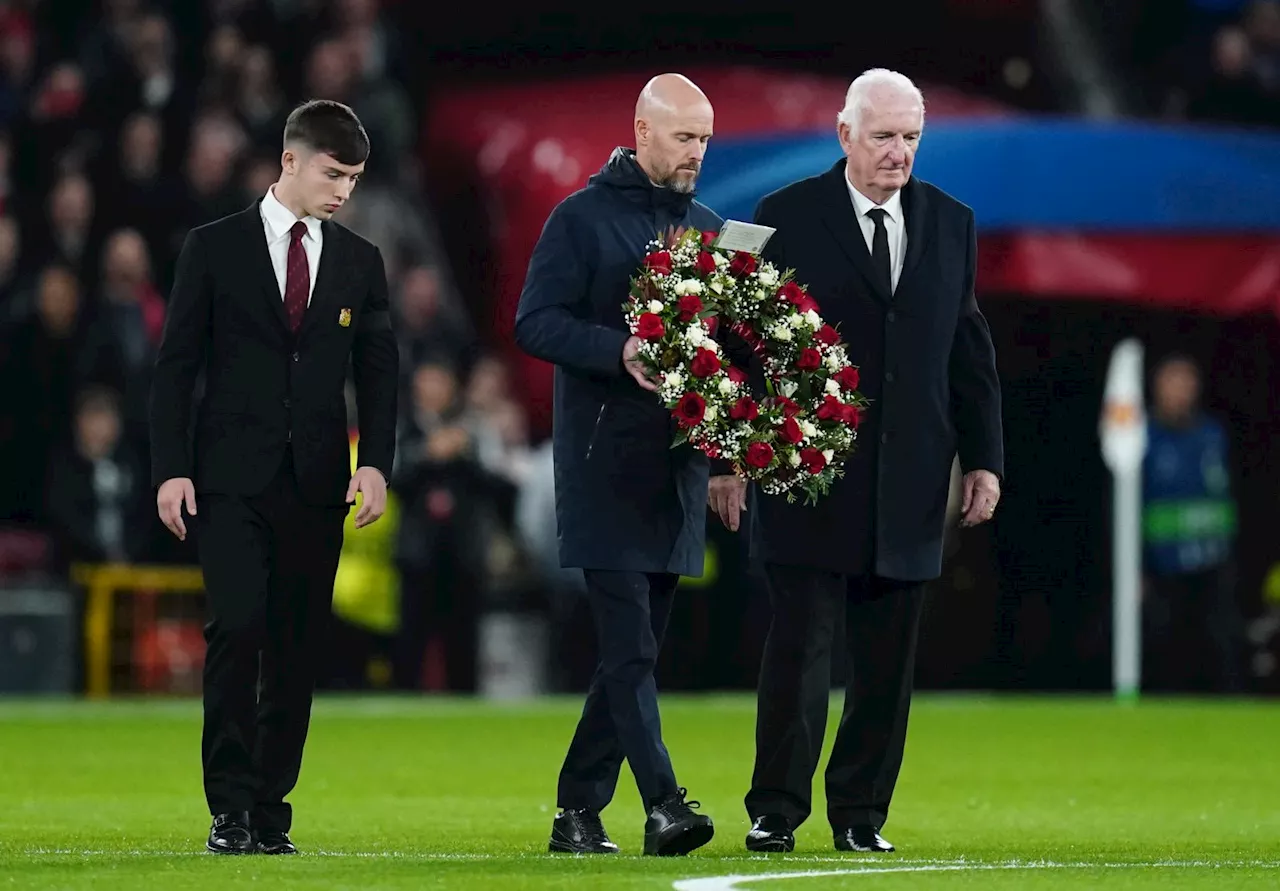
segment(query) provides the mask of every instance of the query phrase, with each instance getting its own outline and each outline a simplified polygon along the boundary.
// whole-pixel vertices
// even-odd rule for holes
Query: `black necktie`
[[[892,294],[892,281],[887,231],[884,220],[888,213],[883,208],[874,208],[866,212],[873,222],[874,228],[871,259],[873,268],[878,276],[887,294]]]

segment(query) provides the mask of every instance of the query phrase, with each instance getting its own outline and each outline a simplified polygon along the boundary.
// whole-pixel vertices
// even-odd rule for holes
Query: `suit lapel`
[[[278,321],[284,334],[289,332],[288,321],[279,285],[270,256],[260,209],[260,200],[243,212],[243,233],[246,240],[246,255],[250,264],[250,275],[261,284],[262,297],[266,300],[269,310]]]
[[[338,272],[343,266],[342,257],[345,246],[341,231],[330,220],[321,223],[322,237],[321,257],[315,283],[308,308],[303,318],[298,335],[299,339],[303,338],[320,322],[327,319],[333,324],[337,324],[338,315],[331,306],[340,291],[338,287]]]
[[[924,190],[913,175],[904,188],[902,198],[907,238],[906,253],[898,287],[899,292],[906,278],[918,264],[927,247],[931,227],[925,226],[928,215],[928,201]]]
[[[845,161],[841,160],[823,177],[826,181],[824,190],[825,202],[822,218],[849,260],[862,276],[877,299],[887,303],[891,300],[891,296],[880,282],[873,269],[871,259],[859,221],[857,211],[850,197],[845,176]]]

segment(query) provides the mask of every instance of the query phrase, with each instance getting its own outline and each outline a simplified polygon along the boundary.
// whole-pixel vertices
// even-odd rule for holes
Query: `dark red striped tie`
[[[310,285],[308,259],[301,240],[307,231],[306,223],[297,220],[290,230],[291,237],[287,257],[284,301],[286,313],[291,331],[297,333],[307,307]]]

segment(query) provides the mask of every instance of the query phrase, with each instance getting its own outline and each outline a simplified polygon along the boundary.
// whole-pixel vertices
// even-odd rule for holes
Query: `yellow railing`
[[[87,697],[96,699],[107,698],[110,688],[111,632],[114,615],[114,594],[120,590],[149,590],[161,593],[198,593],[204,590],[202,571],[198,567],[114,564],[78,564],[72,567],[71,580],[86,589],[84,628]]]

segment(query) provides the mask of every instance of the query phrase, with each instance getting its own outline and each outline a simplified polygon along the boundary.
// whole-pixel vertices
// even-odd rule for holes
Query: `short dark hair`
[[[330,155],[341,164],[353,166],[366,162],[370,149],[369,138],[359,119],[349,106],[332,100],[311,100],[296,107],[289,115],[284,130],[284,144],[299,143],[316,152]]]

